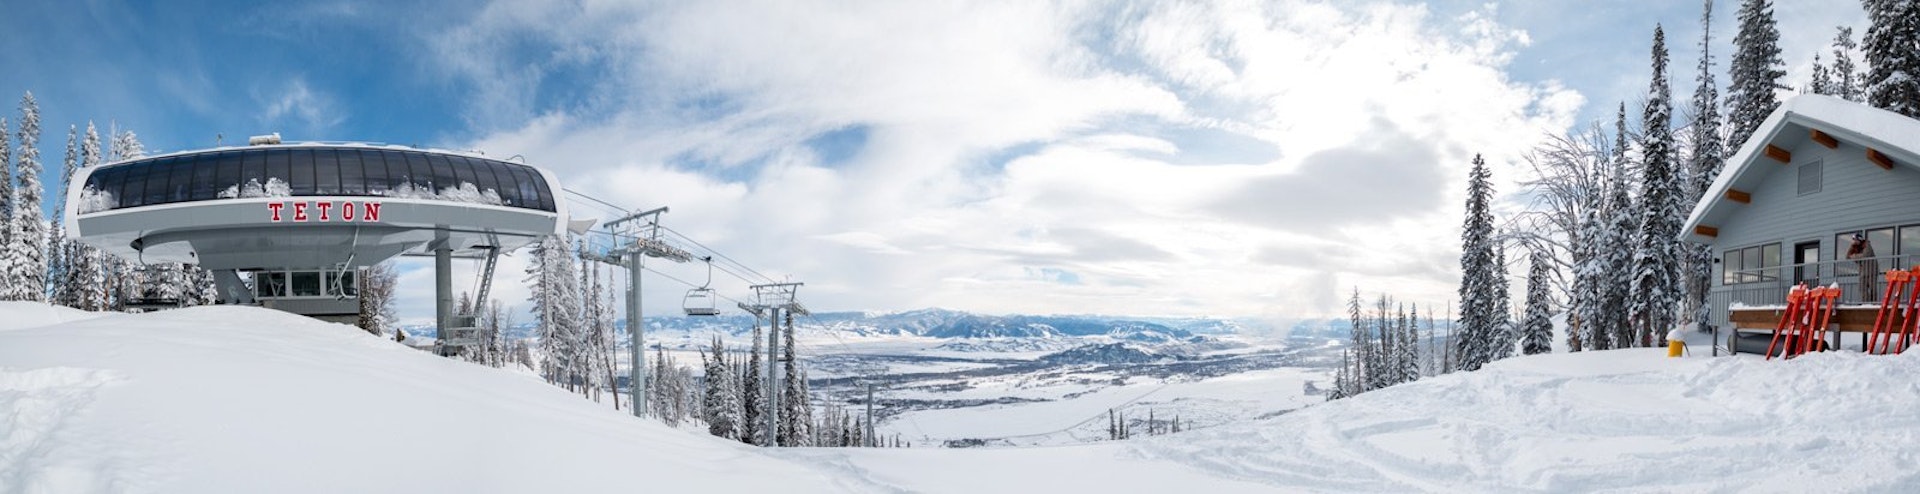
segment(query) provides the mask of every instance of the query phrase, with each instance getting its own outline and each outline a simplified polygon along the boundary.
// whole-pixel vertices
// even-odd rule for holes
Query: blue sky
[[[1666,25],[1677,95],[1691,94],[1700,4],[1693,2],[1338,2],[620,2],[96,2],[17,1],[0,20],[0,96],[34,91],[43,109],[44,155],[55,162],[67,124],[114,124],[138,133],[150,151],[190,149],[275,131],[295,140],[361,140],[518,154],[561,173],[570,187],[635,208],[670,205],[669,224],[766,273],[808,281],[808,298],[816,308],[885,310],[937,306],[993,312],[1204,314],[1282,318],[1327,313],[1351,287],[1437,304],[1450,298],[1455,280],[1460,186],[1471,154],[1485,152],[1509,192],[1525,151],[1543,135],[1608,116],[1620,100],[1634,106],[1646,92],[1647,50],[1654,23]],[[1853,2],[1781,1],[1777,3],[1791,84],[1803,82],[1811,54],[1826,47],[1835,25],[1864,24]],[[427,275],[410,263],[406,316],[425,316]],[[1724,69],[1735,4],[1716,6],[1715,52]],[[675,305],[679,289],[669,283],[648,299],[656,307]],[[659,266],[670,275],[700,278],[692,266]],[[516,286],[520,276],[510,269],[499,282]]]

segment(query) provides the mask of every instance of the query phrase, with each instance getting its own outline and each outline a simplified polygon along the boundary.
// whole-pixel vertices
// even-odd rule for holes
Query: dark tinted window
[[[332,149],[313,150],[313,165],[315,180],[313,189],[314,193],[321,195],[335,195],[341,193],[341,171],[336,151]]]
[[[555,211],[555,204],[556,198],[541,174],[538,171],[528,168],[529,174],[537,188],[539,195],[539,209],[547,211]]]
[[[382,151],[381,154],[386,163],[386,179],[389,189],[395,189],[414,180],[411,166],[408,162],[407,157],[400,153],[392,151]],[[424,160],[420,160],[422,172],[425,170]]]
[[[144,204],[144,187],[146,183],[151,162],[144,162],[125,165],[128,169],[127,174],[117,195],[121,207],[138,206]]]
[[[507,163],[490,160],[478,160],[485,164],[487,169],[493,172],[496,180],[495,190],[501,197],[504,204],[511,206],[518,206],[522,204],[518,190],[515,185],[516,181]]]
[[[177,158],[166,158],[149,163],[150,168],[147,179],[142,203],[148,205],[161,204],[166,202],[169,176],[171,171],[171,164],[175,162]]]
[[[183,158],[171,164],[170,177],[168,184],[167,196],[164,202],[181,202],[189,200],[189,192],[192,188],[195,169],[199,167],[200,155]]]
[[[431,181],[434,193],[450,187],[457,187],[460,181],[455,174],[447,156],[439,154],[424,155],[428,160],[433,174]]]
[[[217,174],[219,158],[230,153],[208,153],[197,156],[187,200],[193,201],[214,199],[219,189],[224,187],[224,184],[219,184],[216,178]]]
[[[388,170],[386,155],[376,150],[360,150],[358,154],[363,162],[365,186],[367,193],[371,195],[383,195],[391,189],[390,174]]]
[[[244,189],[244,184],[251,183],[266,184],[266,170],[264,153],[255,152],[241,152],[240,179],[234,185],[241,185]]]
[[[216,177],[213,184],[216,196],[225,192],[228,188],[243,183],[244,179],[242,167],[244,158],[242,153],[234,151],[221,153],[216,159],[217,167]]]
[[[467,165],[467,169],[471,174],[474,185],[483,194],[490,190],[498,194],[498,181],[488,160],[482,159],[464,158],[460,161]]]
[[[405,179],[417,187],[430,186],[433,181],[433,173],[430,165],[422,154],[416,153],[404,153],[408,171]]]
[[[514,184],[520,199],[519,207],[539,208],[539,196],[538,189],[534,187],[533,181],[527,168],[523,166],[509,165],[508,169],[513,176]]]
[[[289,155],[289,150],[280,149],[267,150],[265,157],[266,161],[266,177],[270,179],[277,178],[285,182],[291,182],[292,175],[290,170]],[[266,185],[270,180],[263,180],[261,184]]]
[[[364,165],[361,160],[361,154],[358,150],[342,149],[334,153],[337,160],[339,169],[338,178],[339,182],[338,193],[344,195],[360,195],[366,193]]]
[[[291,166],[288,179],[291,195],[311,195],[315,194],[316,172],[313,151],[309,149],[291,149],[290,158]]]

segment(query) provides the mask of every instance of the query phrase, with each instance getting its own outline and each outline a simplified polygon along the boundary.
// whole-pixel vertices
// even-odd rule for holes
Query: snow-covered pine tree
[[[1778,82],[1785,74],[1778,44],[1779,34],[1773,14],[1771,0],[1743,0],[1738,13],[1739,30],[1733,40],[1734,54],[1729,68],[1730,84],[1727,94],[1729,142],[1735,150],[1742,146],[1756,129],[1779,105],[1775,90],[1785,88]]]
[[[1920,47],[1920,0],[1863,0],[1870,24],[1862,46],[1868,69],[1864,82],[1867,102],[1872,106],[1920,119]]]
[[[1629,313],[1634,314],[1637,344],[1647,346],[1664,343],[1666,331],[1674,327],[1676,306],[1680,296],[1679,227],[1687,213],[1682,210],[1680,181],[1676,173],[1675,145],[1671,129],[1671,97],[1666,68],[1668,60],[1663,29],[1656,25],[1652,54],[1653,79],[1643,116],[1641,144],[1642,150],[1641,217],[1634,250],[1632,290],[1634,294]]]
[[[48,246],[48,265],[46,280],[49,286],[50,303],[70,307],[77,307],[77,298],[70,288],[68,281],[72,263],[72,243],[66,237],[64,226],[64,207],[55,207],[52,212]],[[77,126],[70,125],[63,161],[61,179],[53,187],[56,192],[56,204],[66,204],[66,187],[78,165],[79,158]]]
[[[14,163],[10,127],[6,117],[0,117],[0,300],[19,300],[23,282],[15,277],[20,270],[19,260],[12,256],[13,240],[19,234],[18,227],[15,223],[14,208],[19,202],[15,194],[13,183]]]
[[[359,312],[356,326],[376,336],[382,336],[392,332],[398,332],[394,300],[397,294],[397,272],[390,261],[362,268],[356,274],[360,294],[358,300]]]
[[[1489,361],[1508,358],[1514,354],[1519,337],[1518,328],[1514,320],[1511,302],[1510,272],[1508,267],[1504,244],[1496,244],[1496,272],[1494,298],[1496,321],[1495,330],[1489,334],[1493,337],[1489,341]]]
[[[741,441],[749,444],[766,445],[765,414],[769,412],[766,402],[768,398],[763,377],[760,372],[764,367],[763,356],[764,350],[762,329],[756,319],[751,335],[751,347],[745,367],[741,369],[742,418]]]
[[[1475,155],[1469,179],[1466,215],[1463,226],[1461,263],[1462,279],[1459,291],[1461,305],[1459,334],[1453,335],[1455,354],[1459,356],[1457,368],[1472,371],[1491,360],[1487,351],[1492,332],[1497,330],[1497,308],[1493,293],[1497,288],[1494,252],[1494,234],[1491,204],[1493,190],[1488,169],[1481,156]]]
[[[1368,326],[1365,336],[1367,340],[1373,342],[1365,364],[1366,381],[1365,389],[1369,391],[1384,388],[1393,384],[1394,380],[1393,372],[1398,368],[1390,363],[1393,353],[1387,336],[1391,335],[1390,316],[1391,302],[1385,294],[1381,294],[1376,302],[1373,319]]]
[[[1417,324],[1418,304],[1412,306],[1411,312],[1403,310],[1400,315],[1401,327],[1399,341],[1395,347],[1398,351],[1398,358],[1400,382],[1410,382],[1420,379],[1421,375],[1418,347],[1420,339],[1418,333]]]
[[[1724,145],[1722,141],[1717,89],[1712,71],[1711,40],[1711,18],[1712,0],[1705,0],[1701,22],[1703,33],[1700,42],[1701,57],[1696,78],[1697,85],[1690,104],[1690,111],[1693,120],[1690,126],[1691,134],[1687,173],[1690,182],[1683,208],[1695,204],[1706,195],[1722,169],[1725,157]],[[1709,319],[1708,295],[1711,290],[1712,258],[1711,246],[1704,244],[1682,243],[1680,249],[1684,256],[1683,271],[1687,322],[1704,325]],[[1846,61],[1845,70],[1852,71],[1851,61]],[[1850,30],[1842,29],[1843,35],[1850,37]],[[1843,61],[1836,59],[1836,67]]]
[[[1829,70],[1833,81],[1833,94],[1849,101],[1860,102],[1864,101],[1864,91],[1862,87],[1862,75],[1853,59],[1853,51],[1858,47],[1853,38],[1853,28],[1848,26],[1837,26],[1832,48],[1833,61]]]
[[[1633,346],[1632,330],[1627,317],[1631,294],[1634,239],[1641,219],[1640,206],[1631,196],[1630,191],[1635,183],[1630,175],[1633,168],[1628,152],[1631,142],[1626,128],[1624,103],[1617,114],[1613,172],[1609,180],[1607,205],[1604,209],[1610,217],[1603,229],[1604,235],[1599,239],[1605,271],[1609,276],[1601,282],[1606,294],[1600,306],[1601,319],[1597,321],[1598,328],[1608,335],[1594,342],[1594,349],[1625,348]]]
[[[1606,233],[1601,219],[1605,214],[1602,210],[1604,193],[1604,188],[1589,199],[1590,205],[1585,209],[1580,225],[1582,242],[1574,247],[1580,260],[1574,266],[1574,286],[1571,292],[1568,343],[1569,352],[1575,352],[1594,348],[1599,339],[1604,339],[1604,333],[1600,330],[1603,319],[1602,307],[1604,303],[1607,283],[1612,275],[1606,271],[1604,245]]]
[[[739,392],[727,361],[724,343],[720,335],[714,334],[707,356],[704,360],[706,381],[703,398],[703,416],[707,423],[709,433],[715,436],[730,439],[738,439],[739,409]]]
[[[1524,354],[1531,355],[1551,352],[1551,343],[1552,323],[1551,318],[1552,306],[1550,280],[1550,262],[1543,251],[1536,251],[1530,256],[1531,264],[1527,281],[1526,314],[1522,324],[1522,346]]]
[[[105,269],[109,273],[108,277],[110,300],[109,304],[112,310],[124,310],[128,302],[141,296],[140,281],[144,279],[141,268],[131,260],[114,256],[107,258],[103,256]],[[111,155],[114,162],[140,158],[145,156],[144,147],[134,132],[122,131],[112,137]]]
[[[42,169],[38,142],[41,130],[39,110],[32,92],[26,92],[20,102],[21,117],[17,143],[19,149],[15,175],[16,186],[14,192],[13,222],[16,235],[11,240],[12,249],[9,255],[13,260],[16,272],[13,278],[18,285],[15,291],[15,300],[46,301],[47,233],[42,206],[43,191],[40,176]]]
[[[1821,60],[1823,54],[1816,52],[1812,61],[1810,79],[1803,92],[1814,94],[1834,96],[1837,90],[1834,76],[1830,70]]]
[[[805,404],[808,398],[801,383],[802,375],[799,371],[794,330],[791,312],[785,312],[785,329],[779,329],[780,320],[773,321],[777,330],[781,331],[782,347],[781,363],[782,367],[782,386],[778,435],[780,447],[810,446],[803,441],[810,437],[807,427],[813,419],[806,415]]]
[[[1347,370],[1345,386],[1340,394],[1344,396],[1353,396],[1367,390],[1365,385],[1368,381],[1365,371],[1365,365],[1371,340],[1367,337],[1366,320],[1363,314],[1362,301],[1357,287],[1355,287],[1348,303],[1350,322],[1350,338],[1349,343],[1352,353],[1347,364],[1353,368]]]
[[[533,251],[534,262],[527,267],[528,285],[532,290],[530,300],[542,352],[546,355],[540,372],[550,382],[573,391],[580,391],[579,348],[575,347],[579,339],[581,305],[574,273],[574,261],[568,253],[567,242],[557,236],[547,236],[537,243]]]
[[[70,267],[66,281],[76,300],[75,307],[86,311],[104,311],[110,307],[110,292],[105,260],[102,252],[95,248],[79,242],[70,242]],[[92,167],[102,164],[106,156],[101,147],[101,138],[93,123],[89,121],[80,150],[80,167]]]

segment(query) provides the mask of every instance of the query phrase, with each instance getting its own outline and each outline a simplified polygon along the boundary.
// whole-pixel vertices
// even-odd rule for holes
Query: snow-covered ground
[[[791,492],[1564,492],[1605,491],[1911,492],[1920,489],[1920,475],[1910,467],[1920,452],[1920,356],[1867,356],[1845,352],[1766,362],[1756,357],[1668,359],[1655,348],[1506,359],[1478,372],[1437,377],[1263,419],[1250,419],[1174,434],[1074,446],[962,449],[756,449],[632,418],[522,375],[438,358],[345,327],[263,309],[206,307],[139,315],[91,315],[21,303],[0,303],[0,492],[600,492],[604,491]],[[1223,379],[1164,389],[1186,397],[1257,394]],[[1276,385],[1275,394],[1299,394],[1298,385]]]

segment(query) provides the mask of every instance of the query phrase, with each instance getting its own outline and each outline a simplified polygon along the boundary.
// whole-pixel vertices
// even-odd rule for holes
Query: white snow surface
[[[0,307],[0,393],[0,492],[1211,492],[1579,492],[1602,491],[1912,492],[1920,481],[1911,465],[1920,449],[1920,356],[1869,356],[1845,352],[1766,362],[1755,356],[1666,358],[1660,348],[1522,357],[1495,362],[1481,371],[1435,377],[1273,417],[1121,442],[1052,447],[965,449],[756,449],[630,417],[520,374],[439,358],[342,326],[258,308],[200,307],[149,314],[85,316],[18,303]],[[1298,394],[1297,383],[1274,392]]]

